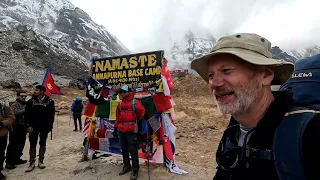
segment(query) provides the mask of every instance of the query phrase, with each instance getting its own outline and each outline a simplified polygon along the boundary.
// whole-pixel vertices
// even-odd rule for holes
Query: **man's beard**
[[[230,88],[225,86],[225,87],[218,88],[213,91],[213,96],[216,103],[218,107],[223,114],[228,114],[235,115],[244,113],[248,112],[248,110],[251,105],[256,99],[258,97],[259,91],[259,86],[258,82],[254,79],[253,81],[248,81],[250,82],[241,85],[241,86],[234,90]],[[234,91],[235,101],[226,103],[220,102],[216,99],[215,94],[219,93],[223,93]]]

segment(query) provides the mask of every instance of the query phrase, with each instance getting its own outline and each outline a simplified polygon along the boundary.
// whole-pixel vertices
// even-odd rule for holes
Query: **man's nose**
[[[209,79],[209,88],[211,92],[218,87],[224,86],[225,84],[224,80],[222,76],[218,74],[216,74],[213,78]]]

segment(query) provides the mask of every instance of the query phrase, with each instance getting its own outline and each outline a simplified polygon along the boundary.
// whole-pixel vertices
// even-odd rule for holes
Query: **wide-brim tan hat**
[[[256,34],[242,33],[220,38],[210,53],[192,61],[191,64],[191,69],[194,69],[207,83],[209,82],[208,71],[208,64],[209,60],[214,62],[214,56],[218,54],[231,54],[236,56],[249,63],[256,65],[260,65],[273,66],[274,72],[274,78],[270,85],[279,85],[285,82],[291,77],[294,70],[294,64],[291,63],[284,60],[273,59],[270,51],[271,49],[271,43],[266,39]]]

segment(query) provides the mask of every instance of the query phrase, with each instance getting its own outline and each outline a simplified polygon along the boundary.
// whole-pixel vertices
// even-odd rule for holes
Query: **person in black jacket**
[[[256,34],[242,33],[221,37],[209,54],[195,60],[191,63],[191,67],[207,82],[218,107],[223,114],[229,114],[232,116],[228,128],[225,130],[216,153],[217,171],[213,179],[216,180],[275,180],[280,179],[275,164],[273,149],[274,138],[275,132],[287,112],[296,106],[289,91],[275,92],[271,92],[271,86],[282,84],[288,80],[292,75],[294,68],[293,64],[282,60],[272,59],[271,48],[271,43],[266,39]],[[304,163],[304,169],[306,170],[305,179],[320,179],[319,168],[320,170],[320,146],[319,142],[320,134],[320,116],[318,113],[314,118],[307,126],[302,141],[302,152]]]
[[[26,109],[26,121],[29,134],[30,147],[29,154],[30,158],[29,159],[30,164],[26,172],[31,172],[35,168],[36,148],[38,138],[40,139],[39,142],[40,147],[39,152],[39,159],[38,166],[40,169],[44,169],[46,167],[43,162],[46,149],[46,142],[48,135],[48,133],[52,130],[54,121],[55,113],[55,106],[54,101],[44,94],[46,90],[45,86],[38,85],[35,89],[33,97],[27,102]]]
[[[23,151],[25,144],[27,131],[26,130],[25,113],[25,109],[26,103],[25,99],[28,95],[24,92],[17,92],[17,98],[15,102],[11,105],[11,108],[15,115],[16,120],[13,124],[13,131],[9,133],[9,144],[7,148],[6,161],[6,168],[8,169],[12,169],[16,168],[15,164],[16,165],[27,163],[27,160],[22,160],[21,157],[23,155]]]

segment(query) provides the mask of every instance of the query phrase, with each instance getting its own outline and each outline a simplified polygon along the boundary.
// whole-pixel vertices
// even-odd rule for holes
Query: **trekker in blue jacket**
[[[84,105],[80,97],[78,95],[74,101],[73,101],[71,106],[71,110],[73,114],[74,123],[75,129],[72,131],[78,131],[77,121],[78,119],[79,125],[80,132],[82,130],[82,126],[81,119],[82,111],[84,107]]]

